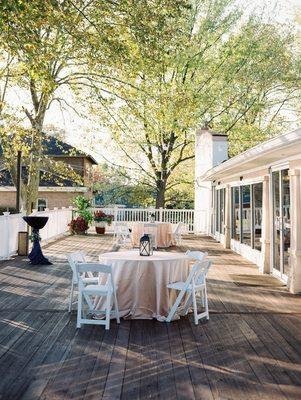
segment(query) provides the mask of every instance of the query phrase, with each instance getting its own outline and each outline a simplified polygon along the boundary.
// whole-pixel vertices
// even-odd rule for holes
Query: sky
[[[53,126],[65,133],[67,142],[77,147],[90,152],[98,161],[103,161],[103,156],[110,159],[110,137],[108,133],[100,124],[96,119],[92,120],[87,117],[87,110],[81,108],[82,117],[78,116],[74,111],[66,107],[63,111],[57,102],[48,111],[45,122],[46,126]],[[255,10],[261,14],[263,11],[267,18],[275,19],[280,22],[289,22],[293,23],[295,14],[298,7],[301,12],[301,0],[272,0],[268,1],[264,0],[237,0],[238,4],[242,5],[247,15]],[[18,90],[14,90],[10,95],[10,99],[13,103],[17,104],[24,101],[24,94]],[[68,103],[73,103],[71,96]]]

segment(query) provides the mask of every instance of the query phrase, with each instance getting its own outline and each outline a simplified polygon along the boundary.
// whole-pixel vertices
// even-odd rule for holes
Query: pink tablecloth
[[[113,275],[115,284],[118,285],[117,295],[120,313],[121,317],[137,319],[149,319],[156,318],[162,321],[167,317],[170,308],[173,304],[178,293],[166,288],[168,283],[185,280],[190,272],[189,259],[185,254],[166,252],[156,252],[151,256],[139,256],[137,249],[129,251],[115,252],[102,254],[99,258],[101,262],[112,265]],[[102,303],[100,299],[95,307],[101,309]]]
[[[160,222],[156,222],[157,230],[157,246],[160,247],[164,248],[172,246],[174,244],[172,236],[172,224],[170,223]],[[142,222],[135,222],[132,227],[132,244],[137,247],[139,246],[140,240],[144,233],[144,223]]]

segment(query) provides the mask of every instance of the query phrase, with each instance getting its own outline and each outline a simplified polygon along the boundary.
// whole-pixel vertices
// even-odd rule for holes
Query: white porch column
[[[271,273],[270,255],[271,247],[271,241],[270,237],[271,227],[270,227],[272,222],[270,212],[270,196],[269,175],[264,175],[263,186],[262,209],[262,236],[261,240],[262,250],[262,264],[258,270],[262,273]]]
[[[205,127],[198,130],[195,135],[195,201],[194,205],[195,211],[195,220],[194,229],[195,233],[203,233],[210,234],[211,199],[212,193],[212,182],[203,180],[202,177],[207,171],[218,165],[222,162],[228,159],[228,154],[227,135],[219,134],[211,131]]]
[[[226,185],[225,191],[225,240],[224,247],[228,249],[230,249],[231,237],[231,189],[230,185]]]
[[[288,278],[288,289],[293,293],[297,293],[301,292],[301,204],[300,173],[300,169],[294,169],[289,171],[290,179],[290,209],[291,213],[290,217],[291,225],[291,232],[290,255],[289,261],[290,263],[290,272]]]

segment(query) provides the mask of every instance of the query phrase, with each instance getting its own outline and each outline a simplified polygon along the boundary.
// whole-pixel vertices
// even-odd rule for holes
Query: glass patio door
[[[290,184],[288,172],[288,168],[284,170],[276,171],[272,172],[272,196],[273,204],[272,225],[273,223],[272,240],[273,246],[272,257],[273,273],[281,278],[286,279],[289,272],[289,259],[290,237]]]

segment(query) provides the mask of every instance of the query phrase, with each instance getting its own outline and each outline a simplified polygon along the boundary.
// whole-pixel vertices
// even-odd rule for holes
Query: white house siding
[[[274,141],[271,141],[271,147],[269,151],[269,142],[265,142],[262,147],[264,151],[261,155],[261,147],[257,146],[249,152],[245,152],[245,157],[240,156],[227,161],[214,169],[211,164],[205,173],[197,175],[199,182],[209,182],[211,190],[225,189],[225,203],[224,210],[216,213],[216,208],[213,209],[212,198],[210,194],[210,205],[206,206],[210,225],[208,231],[214,238],[222,243],[226,248],[230,248],[258,266],[260,271],[264,273],[274,274],[288,285],[289,290],[294,293],[301,293],[301,185],[300,180],[301,160],[301,130],[281,136],[284,150],[280,144],[274,151]],[[231,219],[232,201],[231,187],[247,186],[262,182],[262,208],[261,247],[260,251],[253,248],[248,244],[242,243],[241,236],[238,240],[230,236],[234,223]],[[272,171],[280,169],[289,172],[276,172],[273,176],[277,185],[279,173],[279,180],[284,188],[289,188],[289,193],[286,193],[286,202],[290,196],[290,204],[289,209],[285,204],[282,209],[277,206],[276,213],[276,218],[274,218],[273,207],[271,175]],[[248,224],[251,220],[253,238],[256,226],[254,218],[249,219],[248,209],[241,206],[235,210],[236,215],[247,217],[239,220],[244,222],[245,241],[251,244],[248,237]],[[285,274],[280,275],[273,266],[273,251],[276,255],[281,246],[288,262],[285,266]],[[282,228],[277,230],[277,239],[281,233],[283,248],[276,240],[274,248],[272,242],[275,224],[280,224]],[[200,194],[200,183],[196,189],[196,208],[204,208]],[[245,201],[246,197],[241,195],[243,190],[248,193],[248,188],[236,190],[239,195],[240,201]],[[224,216],[223,227],[216,223],[214,215],[221,219],[220,215]],[[286,146],[289,139],[294,137],[294,144],[290,147]],[[260,186],[256,186],[254,190],[259,190]],[[288,238],[290,225],[290,243]],[[255,232],[258,237],[259,227]],[[277,214],[280,209],[282,217]],[[259,209],[253,212],[258,215]],[[280,258],[275,256],[277,263]],[[216,231],[216,225],[221,232]],[[206,169],[203,164],[202,172]],[[254,200],[253,193],[250,197]],[[217,195],[214,202],[218,200]]]

